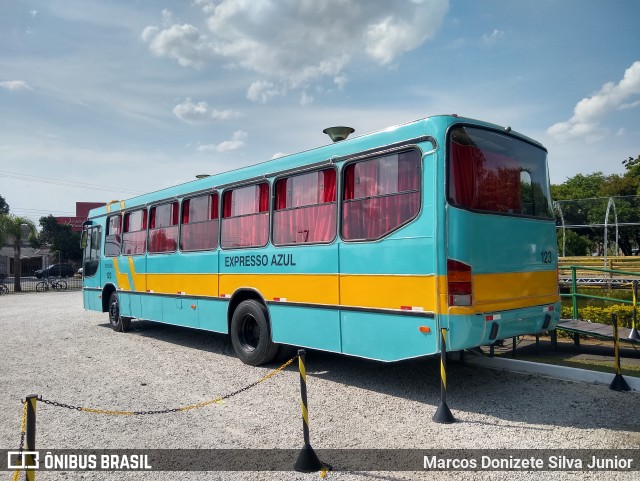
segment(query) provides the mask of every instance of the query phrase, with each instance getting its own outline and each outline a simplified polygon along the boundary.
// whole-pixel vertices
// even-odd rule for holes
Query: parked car
[[[74,270],[71,264],[64,263],[60,264],[54,264],[44,269],[40,270],[36,270],[34,274],[36,278],[51,277],[72,277],[74,274]]]

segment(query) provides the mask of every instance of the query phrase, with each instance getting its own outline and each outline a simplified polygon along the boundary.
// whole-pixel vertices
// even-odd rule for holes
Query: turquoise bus
[[[272,361],[281,345],[298,346],[385,361],[392,361],[440,353],[440,328],[448,329],[447,350],[460,350],[491,344],[498,340],[555,328],[560,312],[557,273],[557,244],[551,204],[546,151],[542,145],[508,128],[454,115],[430,117],[224,173],[217,174],[94,209],[84,226],[83,296],[85,309],[106,312],[114,331],[126,331],[132,319],[148,320],[228,334],[240,360],[254,366]]]

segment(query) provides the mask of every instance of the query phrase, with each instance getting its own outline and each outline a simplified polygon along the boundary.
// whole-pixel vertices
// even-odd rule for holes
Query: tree
[[[640,223],[639,208],[639,201],[636,195],[640,195],[640,156],[634,159],[630,157],[622,162],[626,170],[625,174],[616,174],[605,176],[600,172],[585,175],[580,174],[568,179],[562,184],[552,186],[552,197],[558,201],[565,201],[560,203],[566,225],[577,225],[604,224],[609,198],[613,197],[619,224],[627,224],[618,227],[618,247],[624,255],[634,255],[634,247],[640,246],[640,226],[632,224]],[[602,254],[604,247],[604,229],[600,227],[591,228],[586,227],[574,232],[589,242],[578,242],[577,238],[572,239],[573,249],[580,252],[586,245]],[[614,223],[613,211],[609,213],[609,226]]]
[[[640,154],[635,159],[630,157],[622,162],[622,163],[627,171],[627,173],[633,177],[640,177]],[[640,194],[640,192],[637,193]]]
[[[566,180],[563,184],[551,186],[552,198],[559,202],[563,217],[566,225],[585,226],[594,223],[593,219],[599,215],[599,202],[595,198],[599,197],[599,193],[606,179],[602,172],[596,172],[588,175],[579,174]],[[603,245],[603,233],[601,228],[585,228],[580,230],[580,236],[585,238],[586,242],[581,244],[594,247]],[[558,252],[563,252],[560,244]],[[604,211],[601,218],[604,219]],[[574,245],[577,239],[573,239]],[[592,199],[587,201],[584,199]]]
[[[21,272],[21,251],[22,243],[30,237],[34,237],[37,233],[35,225],[30,219],[9,214],[0,214],[0,239],[2,245],[9,240],[14,249],[14,292],[21,292],[21,286],[20,282]]]
[[[72,231],[71,226],[64,224],[59,224],[54,216],[50,215],[45,217],[40,218],[41,231],[37,239],[34,243],[38,245],[46,244],[50,245],[51,252],[58,257],[60,261],[64,260],[79,261],[82,259],[82,252],[80,246],[80,233]]]
[[[581,235],[577,232],[568,228],[565,233],[565,237],[564,241],[565,245],[564,254],[566,256],[588,256],[592,249],[591,241],[590,243],[587,236]],[[558,229],[557,232],[559,251],[561,254],[563,251],[562,247],[563,243],[563,234],[562,230]]]
[[[5,214],[3,215],[9,214],[9,206],[5,200],[3,196],[0,195],[0,215]]]

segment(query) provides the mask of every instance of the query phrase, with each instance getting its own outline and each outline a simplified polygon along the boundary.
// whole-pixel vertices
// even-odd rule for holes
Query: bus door
[[[83,262],[82,267],[83,287],[96,288],[97,289],[83,289],[84,308],[90,310],[102,310],[100,297],[102,284],[101,283],[100,267],[101,255],[101,226],[96,225],[86,224],[83,231],[82,236],[81,246],[83,250]]]

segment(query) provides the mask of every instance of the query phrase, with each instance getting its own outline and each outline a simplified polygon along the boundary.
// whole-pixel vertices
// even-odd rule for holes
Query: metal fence
[[[0,276],[0,295],[20,293],[47,292],[51,291],[56,292],[71,290],[82,290],[82,280],[81,276],[76,275],[72,277],[59,277],[37,278],[33,276],[23,276],[18,279],[18,288],[17,290],[14,276]]]

